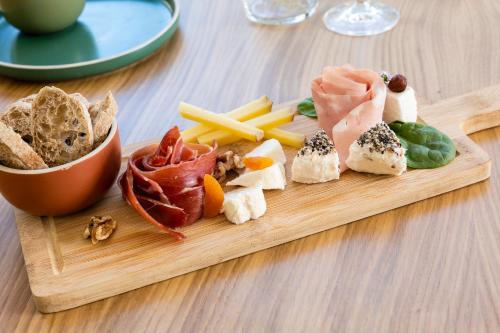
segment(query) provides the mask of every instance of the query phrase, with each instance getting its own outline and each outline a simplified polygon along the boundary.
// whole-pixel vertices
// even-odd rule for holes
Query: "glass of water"
[[[376,1],[362,0],[356,0],[334,6],[325,13],[323,17],[323,21],[328,29],[343,35],[358,36],[366,36],[378,34],[392,29],[397,23],[400,17],[398,10],[388,5]]]
[[[242,0],[245,8],[247,18],[252,21],[260,24],[283,25],[298,23],[313,15],[318,4],[318,0]]]

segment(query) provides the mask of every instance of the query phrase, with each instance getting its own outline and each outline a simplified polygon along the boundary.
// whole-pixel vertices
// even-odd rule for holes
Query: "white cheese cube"
[[[286,157],[282,147],[279,141],[275,139],[270,139],[265,141],[260,145],[250,152],[245,155],[245,157],[267,157],[272,158],[275,163],[279,163],[286,164]]]
[[[408,86],[403,92],[399,93],[390,91],[388,88],[383,115],[383,121],[389,124],[395,121],[410,122],[416,122],[417,118],[417,102],[415,92],[412,88]]]
[[[236,224],[241,224],[246,222],[251,219],[256,219],[264,215],[267,208],[265,198],[261,186],[252,187],[244,188],[225,193],[222,211],[230,222]]]
[[[282,163],[274,163],[273,165],[264,169],[252,171],[247,171],[238,177],[227,183],[226,185],[233,186],[241,186],[248,187],[261,186],[265,190],[278,189],[285,190],[286,182],[285,169]]]

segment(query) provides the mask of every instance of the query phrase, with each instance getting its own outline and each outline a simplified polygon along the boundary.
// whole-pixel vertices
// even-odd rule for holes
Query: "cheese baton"
[[[278,128],[269,129],[264,131],[264,135],[266,139],[271,139],[273,138],[277,140],[282,144],[297,148],[302,148],[304,144],[305,139],[305,135],[303,134],[289,131]]]
[[[245,121],[243,124],[262,130],[270,129],[293,121],[294,115],[295,113],[293,109],[289,108],[285,108],[280,110],[268,113],[264,115]],[[231,131],[223,130],[218,130],[199,136],[198,139],[198,143],[212,144],[215,140],[219,145],[223,145],[239,141],[241,136],[236,138]]]
[[[262,97],[244,105],[227,113],[223,114],[224,116],[240,121],[245,121],[267,113],[271,112],[272,107],[272,103],[267,96],[262,96]],[[200,124],[185,130],[181,132],[181,136],[185,142],[196,142],[198,137],[206,133],[213,131],[213,128],[210,126]]]
[[[229,133],[251,141],[260,141],[264,136],[264,131],[247,123],[243,123],[238,121],[197,107],[183,102],[180,102],[179,109],[181,116],[187,119],[192,120],[211,127],[217,129],[225,130]]]

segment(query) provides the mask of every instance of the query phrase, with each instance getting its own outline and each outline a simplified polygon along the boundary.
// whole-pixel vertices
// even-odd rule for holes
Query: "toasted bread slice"
[[[93,149],[94,137],[90,116],[84,104],[78,99],[55,87],[44,87],[39,92],[33,103],[33,107],[36,111],[32,115],[33,123],[33,145],[35,150],[49,166],[55,166],[70,162],[88,153]]]
[[[0,122],[0,162],[4,165],[12,168],[23,169],[38,169],[47,168],[46,164],[43,160],[33,149],[33,148],[24,141],[19,134],[2,122]]]
[[[118,107],[116,102],[111,92],[108,92],[103,100],[98,102],[94,104],[89,108],[89,112],[90,116],[91,116],[94,134],[94,146],[96,146],[103,142],[106,138],[111,127],[113,120],[115,116],[118,111]]]
[[[10,127],[23,138],[24,141],[31,145],[32,145],[33,139],[32,113],[33,111],[32,104],[37,94],[32,94],[17,101],[8,106],[6,111],[0,115],[0,120]],[[81,102],[84,107],[88,109],[90,104],[85,97],[78,93],[70,94]]]
[[[20,101],[15,102],[8,106],[5,112],[0,115],[0,120],[19,134],[24,141],[30,145],[31,145],[33,141],[32,114],[32,104],[22,100],[18,100]]]
[[[90,104],[88,100],[82,95],[79,93],[73,93],[69,95],[75,98],[88,110],[90,108]]]
[[[37,94],[32,94],[28,96],[20,99],[19,101],[25,102],[27,103],[31,103],[29,104],[33,103],[34,99],[36,98]]]
[[[76,98],[81,102],[82,102],[85,107],[87,107],[87,110],[90,106],[90,104],[88,101],[84,96],[79,93],[72,93],[70,95]],[[34,101],[37,95],[38,94],[32,94],[30,95],[20,99],[19,101],[20,101],[32,104]]]

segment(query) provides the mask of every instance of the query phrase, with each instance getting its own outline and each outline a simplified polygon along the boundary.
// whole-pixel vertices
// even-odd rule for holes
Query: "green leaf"
[[[305,99],[297,105],[297,109],[300,114],[310,117],[316,118],[317,116],[314,104],[312,97],[310,97]]]
[[[411,122],[405,123],[397,121],[390,124],[389,126],[397,135],[406,151],[407,165],[412,168],[419,169],[435,168],[443,166],[451,162],[456,156],[456,149],[451,139],[446,135],[433,127],[421,124]]]
[[[385,72],[381,72],[380,75],[382,79],[386,85],[390,82],[390,77],[389,73]]]

